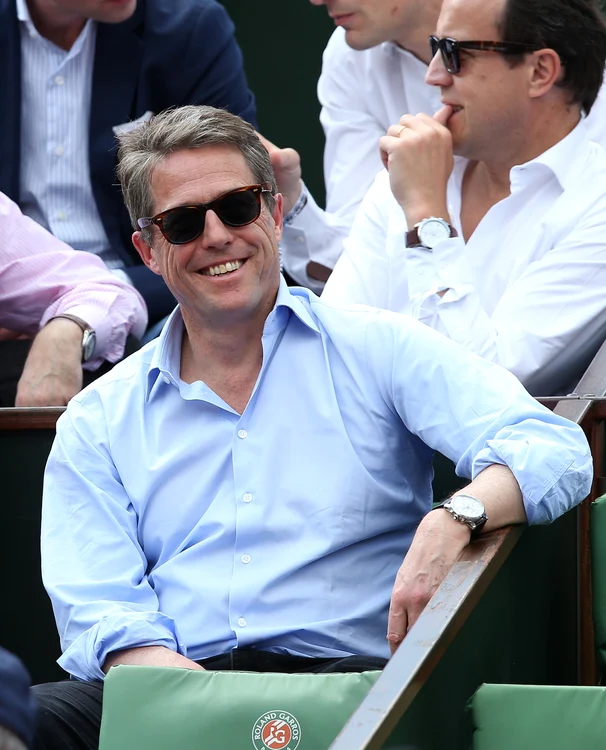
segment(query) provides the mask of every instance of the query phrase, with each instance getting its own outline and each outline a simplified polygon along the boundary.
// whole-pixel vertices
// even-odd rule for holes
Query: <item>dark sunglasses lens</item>
[[[260,199],[257,193],[252,190],[230,193],[214,203],[214,209],[221,220],[226,224],[230,226],[243,226],[256,220],[260,214]]]
[[[459,65],[458,48],[456,43],[448,39],[444,40],[443,52],[445,65],[450,74],[459,72]]]
[[[439,49],[439,40],[438,38],[434,36],[430,36],[430,44],[432,59],[436,55]]]
[[[205,212],[193,207],[185,207],[175,209],[167,213],[164,217],[162,224],[162,230],[164,235],[171,244],[184,244],[197,238],[202,232],[204,228]]]

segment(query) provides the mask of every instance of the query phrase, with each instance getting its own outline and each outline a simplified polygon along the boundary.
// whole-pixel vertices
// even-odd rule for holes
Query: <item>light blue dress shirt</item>
[[[20,206],[25,213],[71,247],[96,254],[113,270],[125,266],[118,254],[112,250],[93,195],[89,164],[89,123],[96,36],[96,23],[89,19],[69,51],[63,50],[39,34],[31,20],[26,0],[17,0],[17,11],[21,33],[21,107]],[[117,271],[121,280],[131,283],[126,273]]]
[[[474,477],[490,464],[508,464],[520,484],[530,523],[548,523],[588,495],[592,474],[590,451],[580,428],[537,404],[510,373],[480,358],[405,315],[360,307],[334,308],[303,289],[288,289],[282,280],[277,302],[263,329],[263,365],[245,413],[239,415],[201,381],[189,385],[179,379],[182,319],[177,309],[159,338],[134,354],[73,399],[59,422],[45,477],[42,538],[43,578],[53,603],[64,652],[59,663],[78,679],[103,679],[101,666],[109,652],[135,646],[164,645],[196,660],[246,646],[315,657],[337,657],[355,653],[387,656],[386,621],[394,578],[421,518],[431,509],[432,446],[456,462],[459,475]]]

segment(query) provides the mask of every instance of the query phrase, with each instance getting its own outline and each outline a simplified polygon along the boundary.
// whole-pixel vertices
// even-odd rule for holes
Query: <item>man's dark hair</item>
[[[559,54],[563,67],[563,79],[557,84],[572,94],[571,103],[579,103],[587,115],[594,104],[603,81],[606,58],[606,23],[600,11],[597,0],[507,0],[499,26],[501,41],[523,43],[538,48],[551,48]],[[507,56],[513,66],[518,62],[514,56]]]

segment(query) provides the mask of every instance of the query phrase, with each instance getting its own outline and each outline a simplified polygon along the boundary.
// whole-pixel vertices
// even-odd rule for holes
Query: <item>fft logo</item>
[[[291,713],[284,711],[277,710],[265,712],[255,723],[252,732],[252,742],[256,750],[296,750],[300,742],[301,736],[301,728],[297,719]]]

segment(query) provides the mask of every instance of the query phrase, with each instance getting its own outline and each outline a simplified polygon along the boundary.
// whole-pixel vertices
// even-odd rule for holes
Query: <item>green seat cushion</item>
[[[591,505],[590,518],[593,601],[593,619],[594,623],[596,656],[603,676],[606,676],[606,496],[601,496]]]
[[[478,689],[471,701],[472,718],[474,727],[473,750],[604,750],[606,746],[606,688],[597,687],[512,685],[499,685],[485,684]]]
[[[293,674],[197,671],[167,668],[119,666],[111,669],[105,681],[100,750],[166,750],[223,748],[231,750],[326,750],[379,676],[380,672],[333,674]],[[395,736],[384,748],[395,747]]]

